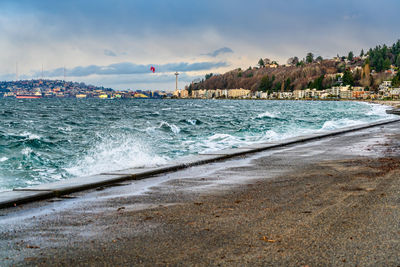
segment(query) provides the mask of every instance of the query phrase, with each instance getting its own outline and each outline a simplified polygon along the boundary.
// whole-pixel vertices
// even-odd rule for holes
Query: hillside
[[[320,57],[315,58],[310,52],[305,59],[299,61],[297,57],[289,59],[288,64],[280,66],[274,62],[270,63],[268,59],[260,60],[258,64],[260,66],[243,70],[239,68],[220,75],[208,74],[202,81],[190,84],[187,88],[189,91],[203,89],[225,89],[242,88],[254,91],[292,91],[297,89],[314,88],[321,90],[332,86],[339,83],[348,84],[354,86],[362,86],[370,88],[372,90],[376,90],[379,84],[384,80],[393,78],[394,70],[400,68],[400,40],[389,48],[385,45],[370,49],[365,55],[363,49],[359,57],[355,57],[353,52],[349,52],[348,56],[324,60]]]
[[[247,70],[236,69],[221,75],[216,75],[201,82],[193,84],[191,86],[193,90],[202,89],[224,89],[239,88],[250,89],[254,91],[264,87],[267,90],[271,89],[275,91],[281,90],[281,87],[291,90],[305,88],[309,82],[314,80],[326,74],[335,74],[337,71],[337,67],[338,63],[332,60],[326,60],[316,63],[308,64],[304,66],[279,66],[275,68],[267,67],[247,69]],[[331,78],[323,80],[326,85],[333,82]]]

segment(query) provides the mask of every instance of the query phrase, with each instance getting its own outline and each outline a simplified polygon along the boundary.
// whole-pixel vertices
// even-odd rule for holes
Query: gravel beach
[[[391,124],[265,152],[257,153],[249,156],[187,169],[154,177],[143,181],[127,182],[111,187],[73,194],[66,197],[33,203],[0,211],[0,265],[9,266],[219,266],[400,266],[400,144],[399,123]]]

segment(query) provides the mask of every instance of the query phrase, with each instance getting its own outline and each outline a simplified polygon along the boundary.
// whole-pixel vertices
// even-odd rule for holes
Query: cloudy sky
[[[180,72],[179,87],[183,87],[191,81],[208,73],[223,73],[233,68],[254,66],[260,57],[274,59],[284,64],[290,56],[304,57],[308,51],[324,57],[332,57],[338,54],[343,55],[353,50],[357,55],[362,48],[367,49],[378,44],[393,44],[400,36],[399,17],[400,1],[393,0],[242,0],[104,0],[0,0],[0,80],[15,80],[17,63],[20,78],[37,78],[43,77],[52,79],[63,78],[65,66],[67,79],[119,89],[149,89],[172,90],[175,86],[175,71]],[[151,66],[156,67],[156,74],[150,71]]]

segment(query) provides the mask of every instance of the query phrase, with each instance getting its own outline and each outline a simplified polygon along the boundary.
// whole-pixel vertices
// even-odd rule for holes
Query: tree
[[[392,86],[395,87],[400,87],[400,72],[398,72],[396,76],[392,79]]]
[[[400,67],[400,52],[397,57],[395,65],[398,67]]]
[[[292,57],[288,59],[287,64],[290,65],[295,66],[297,65],[299,61],[298,57],[294,56],[296,57]]]
[[[265,66],[264,61],[261,57],[259,61],[258,60],[258,64],[260,67],[264,67]]]
[[[382,70],[387,70],[391,68],[391,60],[388,58],[386,58],[383,62],[382,66]]]
[[[275,79],[275,76],[272,76],[271,80],[268,75],[266,75],[262,77],[261,82],[259,86],[259,90],[264,91],[262,92],[267,92],[271,93],[272,91],[273,83]]]
[[[288,77],[284,83],[284,91],[293,91],[293,86],[291,84],[292,82],[290,78],[289,79]]]
[[[318,90],[320,90],[324,89],[323,86],[324,75],[322,75],[316,79],[312,82],[309,83],[309,88],[313,89],[314,88]]]
[[[364,50],[362,48],[360,55],[360,57],[363,57],[364,55]]]
[[[316,59],[316,61],[320,62],[324,61],[323,60],[322,56],[318,56]]]
[[[354,84],[354,78],[351,72],[349,71],[351,70],[346,69],[343,75],[343,84],[345,85],[349,85],[353,86]]]
[[[188,86],[187,91],[188,89],[188,93],[191,97],[193,89],[192,83]]]
[[[205,80],[207,80],[213,76],[213,73],[209,73],[211,74],[206,74],[205,76]]]
[[[348,54],[347,60],[348,59],[349,61],[353,61],[354,55],[352,51],[351,50]]]
[[[279,92],[281,90],[282,86],[281,82],[277,82],[274,87],[274,91],[277,92]]]
[[[270,76],[266,75],[262,77],[259,87],[259,91],[260,90],[264,92],[267,92],[268,91],[269,81],[269,77]]]
[[[313,53],[309,52],[306,57],[306,62],[308,63],[312,63],[314,59],[314,57]]]

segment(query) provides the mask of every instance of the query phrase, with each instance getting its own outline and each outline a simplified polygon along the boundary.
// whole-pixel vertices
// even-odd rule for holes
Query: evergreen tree
[[[397,56],[396,63],[394,64],[398,67],[400,67],[400,52]]]
[[[274,87],[274,91],[277,92],[279,92],[280,91],[282,86],[281,82],[277,82]]]
[[[382,70],[386,70],[390,69],[391,65],[391,60],[388,58],[387,58],[383,61]]]
[[[318,90],[322,90],[324,89],[323,85],[324,75],[322,75],[316,79],[312,82],[309,83],[309,88],[314,89],[314,88]]]
[[[348,54],[347,60],[348,59],[349,61],[353,61],[354,55],[352,51],[351,50]]]
[[[291,81],[292,82],[290,78],[287,78],[284,84],[284,91],[293,91],[293,86],[291,85]]]
[[[364,55],[364,50],[362,48],[360,55],[360,57],[363,57]]]
[[[261,57],[259,61],[258,60],[258,64],[260,67],[264,67],[265,66],[264,61]]]
[[[353,86],[354,84],[354,78],[351,72],[347,69],[347,71],[346,69],[343,75],[343,84],[345,85],[349,85]]]
[[[274,76],[270,79],[268,75],[266,75],[262,77],[261,82],[259,87],[259,91],[260,90],[264,92],[272,92],[273,83],[274,79]]]
[[[400,72],[398,72],[396,76],[392,79],[392,86],[395,87],[400,87]]]
[[[205,76],[205,80],[207,80],[213,76],[213,73],[209,73],[211,74],[206,74]]]
[[[314,57],[313,53],[309,52],[306,57],[306,62],[308,63],[312,63],[314,59]]]

